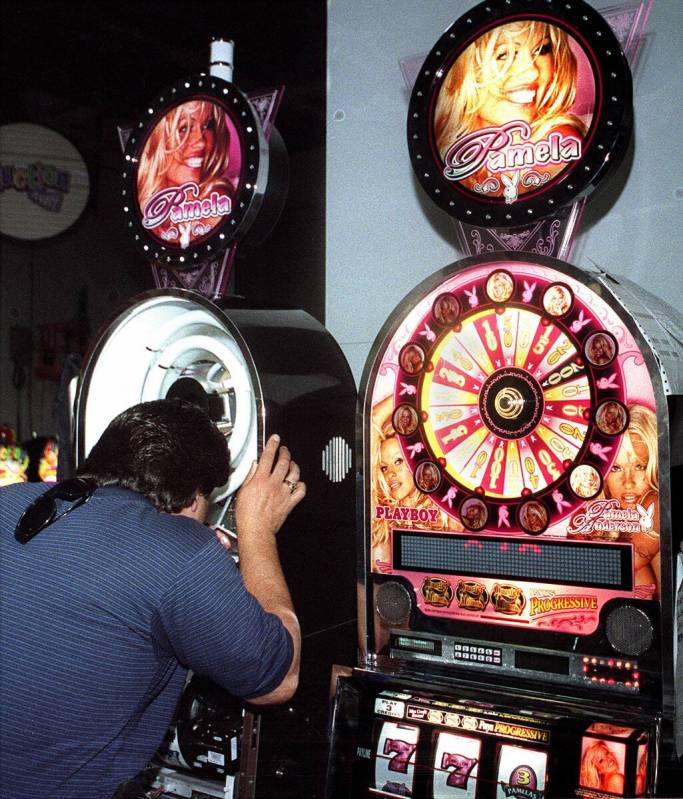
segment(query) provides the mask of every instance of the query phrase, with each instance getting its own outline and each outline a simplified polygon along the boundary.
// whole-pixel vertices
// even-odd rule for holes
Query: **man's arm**
[[[291,458],[289,450],[280,444],[279,436],[270,436],[258,464],[254,466],[237,495],[235,512],[239,546],[240,570],[247,590],[254,596],[265,611],[278,616],[291,636],[293,644],[293,658],[287,674],[275,689],[264,695],[248,700],[255,704],[267,704],[285,702],[294,694],[298,686],[301,640],[299,625],[281,566],[277,549],[276,534],[291,511],[304,497],[306,492],[305,484],[299,481],[299,467]]]

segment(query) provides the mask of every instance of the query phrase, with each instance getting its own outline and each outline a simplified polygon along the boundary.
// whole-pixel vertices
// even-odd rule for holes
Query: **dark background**
[[[117,127],[134,124],[161,90],[184,77],[208,71],[211,38],[222,37],[235,41],[234,82],[246,93],[285,86],[275,123],[289,153],[290,187],[281,217],[266,240],[254,249],[238,248],[231,290],[257,305],[302,308],[324,323],[325,217],[326,9],[324,0],[205,2],[59,2],[19,0],[2,5],[0,28],[2,107],[0,123],[27,122],[50,127],[68,139],[80,152],[88,168],[92,191],[85,212],[74,226],[56,238],[34,242],[0,239],[0,283],[4,288],[0,303],[0,372],[4,399],[0,421],[21,428],[17,437],[51,432],[50,410],[51,386],[36,374],[42,356],[36,328],[41,323],[68,323],[78,317],[86,320],[90,343],[101,326],[136,294],[154,287],[151,269],[134,248],[124,226],[120,200],[122,162]],[[27,378],[20,390],[9,379],[15,367],[17,338],[12,328],[33,332],[31,361],[23,338],[20,355]]]

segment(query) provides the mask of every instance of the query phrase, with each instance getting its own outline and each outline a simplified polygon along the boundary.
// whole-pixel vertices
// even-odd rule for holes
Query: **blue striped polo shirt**
[[[89,502],[47,528],[24,546],[14,539],[14,528],[24,508],[46,487],[42,484],[21,484],[0,489],[0,799],[109,799],[119,783],[133,776],[148,763],[169,725],[189,668],[208,677],[232,693],[247,698],[273,691],[287,673],[292,657],[292,640],[276,615],[267,614],[245,588],[238,568],[208,528],[189,518],[158,512],[144,496],[116,487],[98,488]]]

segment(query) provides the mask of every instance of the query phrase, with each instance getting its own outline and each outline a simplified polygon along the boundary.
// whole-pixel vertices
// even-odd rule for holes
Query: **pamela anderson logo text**
[[[147,229],[156,227],[166,221],[170,217],[171,223],[177,223],[220,216],[228,216],[231,212],[231,198],[226,195],[213,191],[207,199],[190,199],[199,197],[199,188],[197,184],[191,181],[179,186],[175,186],[163,189],[154,194],[144,207],[142,225]]]
[[[446,152],[444,175],[447,180],[456,181],[469,177],[485,166],[492,173],[541,167],[550,164],[557,165],[580,159],[582,151],[581,141],[573,136],[567,136],[552,131],[547,138],[534,142],[530,141],[531,129],[527,123],[521,120],[509,122],[502,126],[480,129],[457,140]],[[513,134],[519,134],[520,141],[513,143]]]
[[[612,532],[625,533],[636,533],[642,530],[638,514],[634,509],[620,509],[619,501],[615,499],[596,500],[589,504],[585,511],[574,514],[567,529],[568,534],[584,534]]]

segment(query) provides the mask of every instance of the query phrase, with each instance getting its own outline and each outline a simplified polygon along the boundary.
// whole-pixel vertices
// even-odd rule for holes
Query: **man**
[[[297,689],[301,635],[277,553],[275,535],[291,510],[306,495],[298,467],[276,435],[271,437],[238,494],[235,511],[239,540],[240,570],[205,522],[209,494],[229,477],[229,455],[225,439],[200,409],[180,399],[141,403],[114,418],[77,473],[93,482],[93,494],[83,503],[57,500],[55,519],[23,545],[14,535],[23,511],[47,488],[40,484],[22,484],[0,489],[0,795],[5,799],[110,799],[117,787],[147,765],[170,723],[188,669],[207,676],[230,692],[257,704],[287,701]]]

